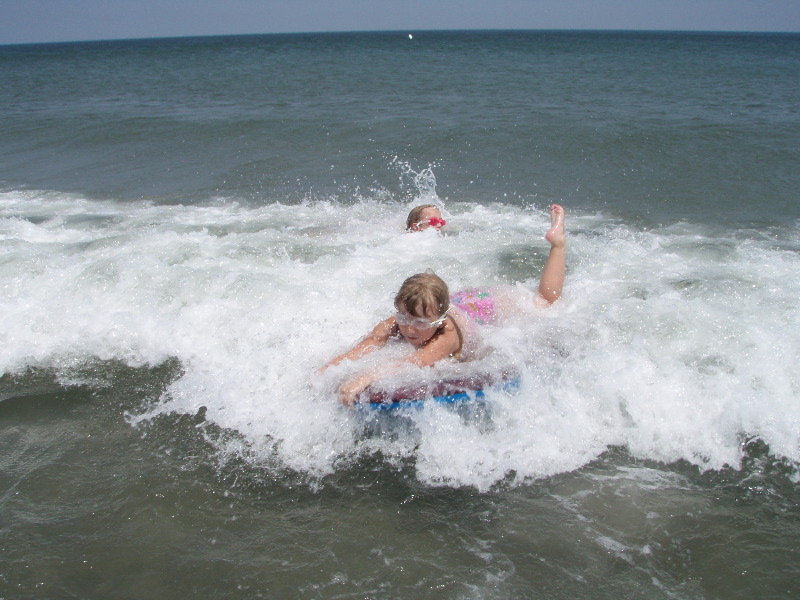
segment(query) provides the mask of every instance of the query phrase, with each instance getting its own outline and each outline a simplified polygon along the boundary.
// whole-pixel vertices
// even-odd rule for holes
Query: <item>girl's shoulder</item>
[[[453,356],[463,361],[471,360],[476,357],[482,344],[480,335],[476,321],[469,315],[464,313],[461,309],[451,310],[448,315],[459,338],[459,344],[458,353]]]

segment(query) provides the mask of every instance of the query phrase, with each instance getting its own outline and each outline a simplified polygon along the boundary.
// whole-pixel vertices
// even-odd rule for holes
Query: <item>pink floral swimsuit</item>
[[[491,324],[496,316],[493,298],[491,292],[487,290],[474,289],[470,289],[454,293],[450,299],[453,304],[467,316],[474,320],[477,324]]]

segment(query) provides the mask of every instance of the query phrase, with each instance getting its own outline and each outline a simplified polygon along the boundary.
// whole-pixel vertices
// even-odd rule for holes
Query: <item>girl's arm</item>
[[[455,328],[452,324],[448,323],[444,331],[408,357],[365,371],[346,381],[339,388],[339,401],[346,406],[351,406],[355,403],[356,397],[374,381],[396,372],[409,365],[424,366],[431,366],[440,360],[451,356],[458,352],[461,346],[461,341]]]
[[[392,316],[381,322],[364,338],[348,351],[332,359],[319,369],[319,373],[324,373],[329,367],[337,365],[346,360],[357,360],[376,350],[385,346],[391,336],[395,323],[394,317]]]

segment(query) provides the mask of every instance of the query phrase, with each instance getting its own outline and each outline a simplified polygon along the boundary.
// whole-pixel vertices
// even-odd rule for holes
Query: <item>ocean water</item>
[[[141,40],[0,47],[0,542],[0,598],[220,598],[679,599],[796,598],[800,592],[800,197],[800,35],[578,32],[399,32]],[[515,366],[521,374],[518,392],[489,391],[484,401],[391,414],[345,409],[335,401],[336,383],[358,366],[345,364],[318,376],[316,370],[390,313],[395,290],[406,276],[432,267],[455,290],[470,286],[536,286],[547,251],[548,206],[564,204],[569,235],[567,280],[562,300],[488,332],[493,351],[482,363],[412,371],[411,379],[433,379],[451,371]],[[448,222],[444,234],[402,232],[408,209],[422,202],[439,204]]]

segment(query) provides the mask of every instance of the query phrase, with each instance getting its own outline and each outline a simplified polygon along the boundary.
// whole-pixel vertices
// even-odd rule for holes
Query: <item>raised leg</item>
[[[550,305],[561,297],[565,277],[566,259],[566,235],[564,223],[564,208],[554,203],[551,207],[551,227],[545,235],[546,240],[552,245],[541,277],[538,291],[540,296]]]

